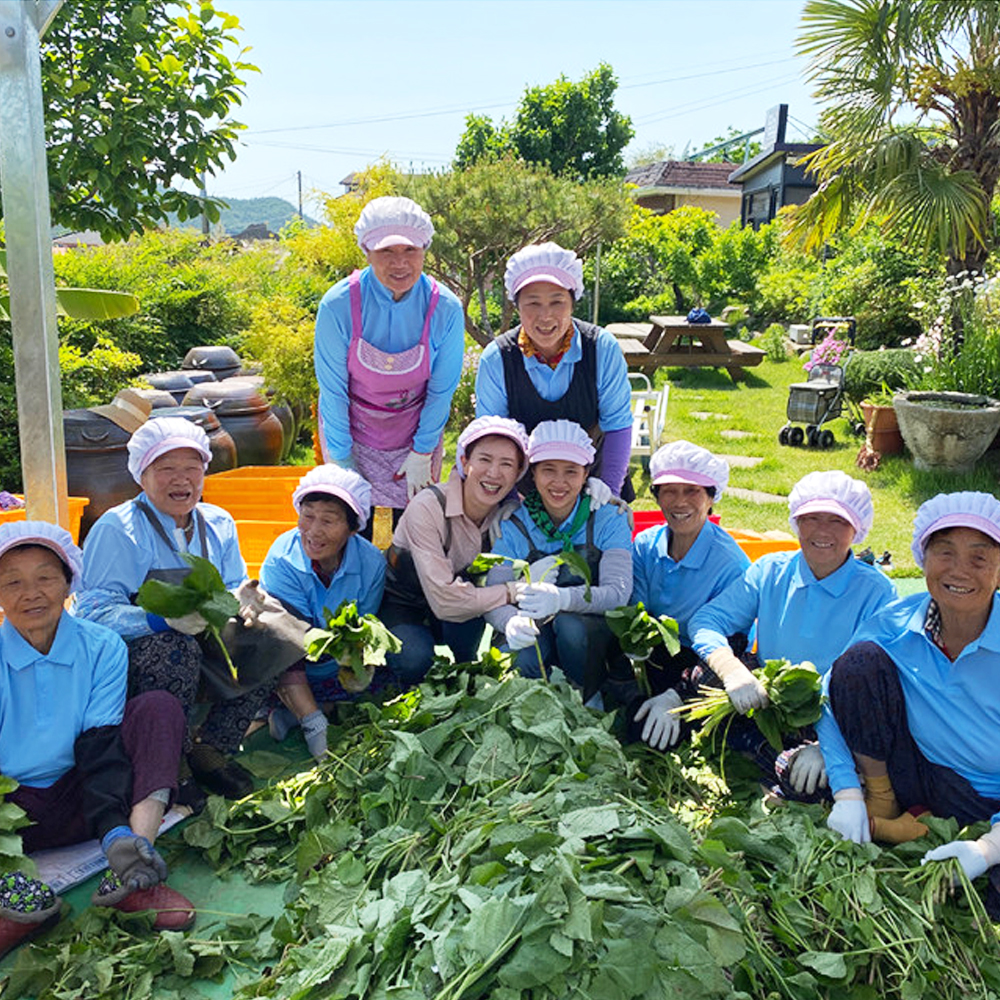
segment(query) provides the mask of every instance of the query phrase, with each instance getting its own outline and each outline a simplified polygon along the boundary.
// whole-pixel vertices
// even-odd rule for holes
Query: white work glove
[[[204,617],[197,611],[193,611],[185,615],[177,617],[165,619],[166,623],[173,629],[183,634],[193,636],[199,634],[207,629],[208,623]]]
[[[539,634],[537,626],[531,618],[521,615],[515,615],[507,621],[505,628],[505,636],[507,644],[510,650],[519,650],[529,647],[536,641]]]
[[[818,788],[826,788],[828,783],[824,758],[818,743],[808,743],[797,748],[791,756],[787,774],[789,783],[795,792],[812,795]]]
[[[246,580],[231,592],[240,603],[239,616],[242,620],[245,627],[250,627],[255,624],[260,613],[264,610],[266,594],[259,586],[259,580]]]
[[[728,647],[723,647],[710,653],[706,660],[708,666],[722,682],[733,706],[739,713],[744,715],[752,709],[761,708],[768,706],[768,697],[762,684]]]
[[[411,451],[397,471],[394,478],[399,479],[405,476],[407,487],[407,495],[409,500],[421,489],[430,484],[433,480],[431,468],[433,455],[429,453],[425,454]]]
[[[928,851],[921,860],[921,865],[931,861],[938,861],[953,857],[956,858],[970,881],[984,874],[987,870],[1000,862],[1000,823],[993,826],[989,832],[975,841],[960,840],[954,841]]]
[[[834,794],[834,805],[827,819],[827,826],[845,838],[859,844],[871,841],[870,823],[861,788],[846,788]]]
[[[545,578],[556,565],[557,555],[548,555],[530,564],[529,567],[530,580],[534,583],[544,582]]]
[[[586,482],[584,489],[584,493],[590,497],[590,510],[596,510],[610,501],[612,497],[612,490],[604,481],[596,477],[589,477]]]
[[[646,719],[641,736],[644,742],[656,749],[665,750],[677,743],[681,733],[681,719],[671,710],[681,706],[682,700],[677,691],[671,688],[661,694],[645,701],[635,715],[636,723]]]
[[[554,584],[543,582],[526,585],[518,590],[518,602],[520,613],[532,619],[546,619],[569,607],[571,596],[568,588],[559,588]]]

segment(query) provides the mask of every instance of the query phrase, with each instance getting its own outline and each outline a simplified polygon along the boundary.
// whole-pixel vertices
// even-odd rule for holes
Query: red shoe
[[[58,922],[60,915],[58,908],[55,912],[41,922],[26,923],[7,918],[0,917],[0,958],[4,957],[15,948],[52,927]]]
[[[194,905],[184,896],[163,882],[149,889],[133,891],[123,899],[110,905],[114,908],[127,913],[156,910],[156,918],[153,925],[154,930],[184,931],[190,928],[195,923],[196,913]]]

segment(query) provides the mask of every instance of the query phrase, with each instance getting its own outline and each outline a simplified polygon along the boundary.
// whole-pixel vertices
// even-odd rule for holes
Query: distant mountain
[[[297,215],[297,209],[286,200],[278,197],[264,197],[248,199],[231,198],[221,194],[217,196],[228,203],[229,208],[221,210],[220,223],[228,235],[236,235],[252,224],[263,223],[273,232],[277,233],[283,226]],[[200,222],[196,219],[180,223],[175,216],[171,216],[170,225],[175,227],[190,228],[200,228]],[[313,226],[320,224],[306,214],[305,220],[308,225]]]

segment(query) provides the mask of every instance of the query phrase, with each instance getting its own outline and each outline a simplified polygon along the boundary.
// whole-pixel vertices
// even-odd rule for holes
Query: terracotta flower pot
[[[866,443],[869,448],[883,455],[900,454],[903,450],[904,445],[895,410],[892,405],[880,405],[864,402],[861,405],[866,431]]]
[[[955,473],[972,472],[977,460],[982,457],[1000,428],[1000,401],[985,396],[953,392],[904,392],[894,396],[894,406],[904,442],[913,456],[916,467],[922,469],[938,469]]]

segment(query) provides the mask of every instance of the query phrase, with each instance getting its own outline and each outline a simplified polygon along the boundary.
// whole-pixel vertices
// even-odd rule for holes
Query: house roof
[[[724,189],[729,187],[729,177],[738,165],[730,163],[707,163],[667,160],[636,167],[627,173],[625,179],[626,183],[634,184],[641,188],[702,189]]]
[[[729,182],[742,185],[747,178],[766,168],[776,159],[789,156],[796,159],[823,147],[822,143],[791,143],[779,142],[765,149],[751,160],[735,168],[729,176]]]

